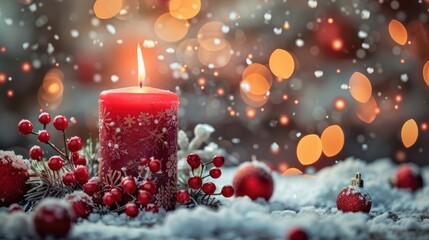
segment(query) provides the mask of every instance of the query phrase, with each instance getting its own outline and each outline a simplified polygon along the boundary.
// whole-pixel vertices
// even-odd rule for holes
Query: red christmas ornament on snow
[[[251,163],[244,163],[240,166],[235,174],[233,181],[233,186],[235,190],[235,195],[239,197],[240,196],[247,196],[254,200],[258,198],[263,198],[268,201],[273,193],[274,185],[273,179],[270,172],[269,168],[265,164],[255,161]]]
[[[370,196],[364,189],[364,182],[361,178],[361,174],[358,172],[355,177],[351,179],[351,184],[343,189],[338,195],[336,202],[338,210],[345,212],[364,212],[368,213],[371,209],[372,201]]]
[[[91,197],[85,193],[81,191],[76,191],[72,193],[67,195],[66,196],[65,198],[71,205],[76,218],[81,218],[86,219],[93,210],[94,205]]]
[[[394,184],[397,188],[404,189],[409,189],[414,192],[419,189],[423,187],[424,183],[423,184],[423,179],[419,170],[417,166],[409,164],[402,166],[397,169],[395,178],[393,180]]]
[[[28,169],[24,161],[21,156],[17,156],[13,151],[0,151],[0,207],[4,206],[8,206],[13,203],[17,203],[21,201],[27,189],[26,182],[29,178]]]
[[[307,240],[308,238],[308,236],[305,230],[299,227],[294,227],[289,230],[287,234],[287,238],[285,239],[292,240]]]
[[[50,236],[57,238],[63,238],[67,236],[71,228],[72,224],[73,211],[72,211],[68,202],[63,200],[55,199],[46,199],[39,204],[34,211],[33,218],[35,228],[38,234],[43,238]]]

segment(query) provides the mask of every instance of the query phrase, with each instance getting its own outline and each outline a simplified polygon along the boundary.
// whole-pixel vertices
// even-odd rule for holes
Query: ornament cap
[[[357,172],[354,178],[351,179],[351,181],[350,185],[352,186],[359,187],[363,188],[364,186],[364,181],[361,176],[361,173],[359,172]]]

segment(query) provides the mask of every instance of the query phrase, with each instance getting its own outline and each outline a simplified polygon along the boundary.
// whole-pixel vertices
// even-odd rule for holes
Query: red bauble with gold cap
[[[345,212],[364,212],[368,213],[371,209],[372,201],[370,196],[364,189],[364,182],[361,178],[361,174],[357,172],[355,177],[351,179],[351,184],[343,189],[338,195],[336,203],[338,210]]]

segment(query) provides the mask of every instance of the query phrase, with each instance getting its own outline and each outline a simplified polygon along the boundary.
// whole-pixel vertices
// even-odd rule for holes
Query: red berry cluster
[[[151,176],[157,173],[161,170],[161,162],[157,159],[150,159],[142,158],[140,163],[144,171],[141,172],[141,175],[136,178],[128,175],[127,176],[123,176],[119,184],[115,186],[107,185],[103,185],[98,178],[91,178],[84,186],[84,192],[91,196],[92,196],[94,202],[98,204],[102,204],[110,209],[114,209],[118,211],[124,210],[127,216],[131,217],[135,217],[139,214],[140,209],[144,207],[145,211],[150,212],[157,213],[159,210],[158,206],[151,204],[153,201],[153,196],[157,190],[156,184],[151,180]]]
[[[201,192],[205,193],[203,199],[207,199],[207,203],[210,196],[218,195],[222,195],[228,198],[234,195],[234,188],[230,185],[226,185],[222,187],[220,193],[216,193],[216,185],[212,182],[208,181],[203,184],[203,180],[209,177],[216,179],[220,177],[222,173],[221,168],[224,164],[225,160],[223,156],[217,155],[213,157],[212,161],[205,163],[203,163],[200,156],[196,153],[192,153],[187,156],[187,162],[192,170],[192,176],[189,177],[187,183],[189,190],[180,190],[176,195],[176,201],[182,204],[188,204],[192,200],[193,203],[197,200],[192,198],[198,197]],[[205,168],[212,163],[214,167],[210,169],[207,175],[203,176],[205,172]],[[199,174],[195,176],[195,170],[200,169]]]
[[[56,147],[50,140],[51,136],[49,131],[46,128],[51,121],[51,117],[48,113],[44,112],[39,115],[38,120],[43,126],[43,129],[37,132],[37,133],[33,131],[33,125],[31,121],[24,119],[18,123],[18,130],[21,134],[26,135],[32,134],[37,136],[38,141],[51,147],[58,155],[51,156],[47,161],[47,165],[50,170],[59,174],[52,174],[57,177],[61,174],[61,180],[64,185],[69,186],[73,186],[77,185],[83,186],[88,180],[89,175],[86,166],[86,159],[82,156],[79,153],[83,146],[81,138],[76,136],[66,139],[65,130],[68,126],[68,120],[65,116],[61,115],[56,116],[53,120],[53,125],[55,129],[62,132],[65,152],[63,152]],[[29,151],[30,159],[40,162],[43,161],[44,153],[41,147],[35,144]],[[40,172],[41,176],[47,177],[46,172]]]

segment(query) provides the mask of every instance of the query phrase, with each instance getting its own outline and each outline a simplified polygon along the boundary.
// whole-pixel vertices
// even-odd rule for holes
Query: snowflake
[[[148,126],[152,124],[153,122],[154,116],[151,114],[143,112],[141,112],[138,116],[138,117],[137,121],[139,122],[139,126]]]
[[[136,122],[135,117],[130,115],[129,113],[126,117],[124,117],[123,123],[126,127],[131,128],[135,123],[136,125]]]
[[[116,133],[112,135],[111,139],[108,140],[108,144],[107,145],[111,151],[111,155],[112,159],[117,160],[119,160],[123,155],[128,154],[127,148],[125,143],[121,141],[122,138],[118,133],[114,132]]]
[[[114,122],[112,122],[113,120],[110,115],[110,112],[107,111],[105,107],[104,108],[102,104],[100,106],[100,127],[101,129],[106,128],[104,129],[110,130],[110,127],[114,125]]]

